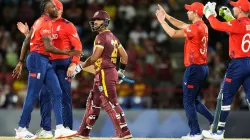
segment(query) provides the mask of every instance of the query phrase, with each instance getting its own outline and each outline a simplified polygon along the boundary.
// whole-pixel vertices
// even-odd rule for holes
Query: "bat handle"
[[[121,79],[124,80],[122,81],[132,84],[136,83],[135,82],[134,80],[128,79],[125,77]]]

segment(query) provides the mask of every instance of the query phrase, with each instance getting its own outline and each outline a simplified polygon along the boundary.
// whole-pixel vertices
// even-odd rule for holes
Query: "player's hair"
[[[51,0],[42,0],[40,4],[40,9],[41,13],[44,13],[44,9],[49,2],[51,2]]]

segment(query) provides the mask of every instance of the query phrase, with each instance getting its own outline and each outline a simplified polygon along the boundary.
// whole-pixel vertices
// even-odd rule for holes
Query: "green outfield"
[[[129,139],[132,140],[180,140],[180,138],[131,138],[133,139]],[[4,136],[0,137],[0,140],[17,140],[13,137],[2,137]],[[88,140],[110,140],[110,138],[104,137],[106,138],[102,137],[104,138],[92,138]],[[223,139],[226,140],[250,140],[250,139],[242,138],[229,138],[231,139],[227,138],[229,139]],[[84,139],[77,138],[74,138],[70,139],[62,139],[65,140],[82,140]],[[207,140],[209,139],[205,139],[203,140]]]

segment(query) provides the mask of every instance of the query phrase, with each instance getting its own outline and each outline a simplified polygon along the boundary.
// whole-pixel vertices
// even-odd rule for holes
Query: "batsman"
[[[119,83],[118,77],[123,78],[128,59],[127,54],[120,42],[113,34],[109,29],[108,31],[108,26],[110,21],[110,17],[106,11],[99,10],[95,13],[91,21],[89,22],[91,27],[92,31],[98,32],[94,42],[93,54],[84,62],[79,62],[83,69],[94,64],[95,71],[95,75],[93,88],[90,92],[87,102],[85,114],[82,121],[81,125],[78,131],[78,134],[85,138],[90,138],[90,131],[98,118],[102,106],[109,116],[112,121],[116,131],[117,136],[114,137],[114,139],[128,139],[133,137],[127,125],[125,118],[125,114],[123,110],[118,103],[116,89],[116,84]],[[118,73],[116,69],[116,65],[118,54],[121,58],[120,65]]]

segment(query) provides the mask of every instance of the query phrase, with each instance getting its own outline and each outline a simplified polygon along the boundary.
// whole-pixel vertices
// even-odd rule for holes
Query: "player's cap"
[[[110,16],[109,15],[106,11],[100,10],[98,11],[97,11],[94,15],[91,20],[94,21],[92,20],[99,19],[106,20],[110,20]]]
[[[250,2],[249,4],[248,0],[239,0],[236,2],[230,2],[231,5],[235,7],[239,7],[242,11],[247,12],[250,10]]]
[[[58,9],[63,10],[63,4],[58,0],[53,0],[55,4]]]
[[[185,5],[185,9],[187,10],[196,12],[199,16],[203,16],[203,11],[204,5],[202,3],[198,2],[194,2],[194,3],[190,5],[186,4]]]

